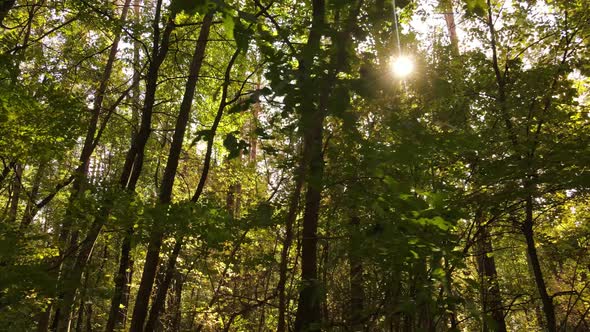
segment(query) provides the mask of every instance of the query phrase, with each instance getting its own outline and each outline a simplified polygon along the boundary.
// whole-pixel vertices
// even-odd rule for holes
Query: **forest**
[[[448,331],[590,331],[590,1],[581,0],[0,0],[0,331],[135,331],[275,331],[279,332]]]

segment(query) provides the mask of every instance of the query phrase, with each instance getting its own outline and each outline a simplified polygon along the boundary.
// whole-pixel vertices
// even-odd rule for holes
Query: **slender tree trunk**
[[[12,223],[16,221],[18,213],[18,208],[20,199],[22,175],[23,171],[23,166],[17,163],[14,167],[14,177],[12,185],[12,193],[10,201],[10,206],[8,216],[8,223]]]
[[[320,311],[320,297],[317,270],[317,233],[323,174],[323,161],[322,150],[324,114],[321,109],[314,109],[312,100],[316,99],[312,96],[311,100],[306,101],[307,105],[302,109],[300,127],[303,132],[303,160],[310,161],[304,176],[307,186],[305,201],[302,236],[302,253],[301,280],[302,284],[298,302],[298,306],[295,321],[295,331],[320,331],[321,318]],[[307,84],[313,62],[313,57],[319,50],[323,27],[325,23],[325,0],[313,0],[312,5],[312,24],[303,57],[300,63],[299,73],[301,77],[299,83],[303,88]]]
[[[452,50],[454,55],[459,55],[459,43],[457,34],[456,29],[455,17],[453,7],[452,0],[440,0],[440,6],[443,11],[444,18],[446,23]]]
[[[86,304],[85,305],[86,297],[86,291],[88,288],[89,281],[89,277],[87,274],[84,279],[84,285],[82,288],[81,293],[79,297],[79,302],[78,311],[76,319],[76,326],[75,331],[78,332],[82,332],[82,330],[84,323],[84,315]]]
[[[93,305],[92,303],[88,303],[86,306],[86,332],[92,332],[93,330],[92,320],[93,318]]]
[[[285,332],[286,328],[286,314],[287,306],[286,287],[290,248],[293,240],[293,228],[299,208],[299,202],[303,185],[305,169],[305,163],[302,159],[295,175],[295,186],[291,195],[285,227],[285,236],[282,247],[279,270],[279,279],[277,287],[279,300],[278,309],[278,319],[277,332]]]
[[[159,25],[162,4],[162,0],[158,0],[156,7],[156,14],[154,20],[154,42],[151,54],[151,62],[148,68],[146,79],[146,87],[140,122],[140,127],[137,133],[133,136],[131,146],[127,154],[120,180],[121,187],[126,188],[130,191],[134,191],[142,169],[145,147],[150,135],[153,110],[158,82],[158,72],[169,50],[171,34],[175,26],[172,18],[167,23],[160,42],[160,30]],[[133,267],[133,263],[131,255],[133,228],[129,227],[125,232],[122,245],[118,270],[115,276],[115,288],[111,304],[109,317],[107,323],[106,331],[111,332],[120,324],[126,320],[131,278]],[[134,98],[139,98],[139,92],[134,93]],[[139,79],[139,73],[135,73],[134,78]],[[139,11],[136,0],[136,16]]]
[[[171,310],[172,318],[170,326],[172,331],[181,331],[182,306],[182,294],[184,282],[184,278],[180,272],[176,272],[175,283],[175,288],[173,305]]]
[[[363,277],[363,265],[361,260],[362,256],[360,252],[361,243],[362,239],[359,237],[360,231],[360,218],[356,216],[353,216],[350,223],[351,227],[349,256],[350,272],[350,306],[349,310],[350,314],[349,322],[352,332],[359,332],[364,331],[362,320],[363,316],[364,304]]]
[[[4,167],[1,173],[0,174],[0,186],[9,174],[16,164],[17,163],[13,161],[8,163],[8,165],[5,164],[4,159],[2,159],[2,160]]]
[[[234,64],[241,50],[236,49],[229,62],[225,71],[222,95],[219,107],[213,124],[210,130],[210,135],[207,144],[207,148],[202,173],[194,195],[190,202],[197,202],[202,194],[210,168],[213,144],[216,132],[226,106],[226,100],[228,93],[228,89],[230,82],[230,75]],[[182,236],[176,243],[168,262],[166,266],[165,276],[161,286],[158,287],[158,291],[150,315],[150,319],[145,330],[152,329],[164,304],[168,289],[170,285],[178,256],[183,244]],[[209,28],[212,22],[213,13],[209,13],[204,17],[203,26]],[[206,41],[208,31],[202,31],[203,35],[198,39]],[[207,45],[203,45],[203,51],[206,46]],[[164,188],[164,181],[162,186]]]
[[[112,332],[117,326],[125,321],[127,310],[132,274],[132,269],[133,267],[131,255],[131,240],[133,228],[126,230],[123,240],[119,262],[119,267],[115,279],[115,288],[111,304],[109,316],[106,327],[106,332]]]
[[[190,67],[184,95],[177,120],[170,150],[160,189],[159,200],[159,204],[166,205],[171,202],[172,190],[180,154],[189,117],[198,77],[205,53],[209,32],[213,17],[213,11],[205,15]],[[164,234],[160,228],[156,227],[152,230],[150,238],[142,277],[138,292],[133,314],[130,331],[139,331],[143,330],[148,308],[148,304],[159,260],[159,254]],[[160,310],[156,307],[156,314]]]
[[[38,167],[37,171],[33,180],[33,184],[31,190],[29,200],[26,206],[25,211],[20,223],[19,230],[22,233],[32,222],[37,209],[36,202],[37,197],[39,193],[39,189],[41,184],[47,163],[46,161],[41,161]]]
[[[480,275],[481,285],[482,310],[484,315],[494,322],[491,326],[487,323],[489,319],[484,319],[483,324],[483,331],[494,331],[505,332],[507,331],[503,308],[494,256],[492,255],[493,249],[491,238],[488,230],[488,226],[483,225],[484,214],[480,209],[476,216],[476,221],[480,226],[479,236],[476,245],[478,271]]]
[[[529,194],[526,199],[525,204],[525,220],[522,229],[527,245],[527,252],[529,259],[529,263],[531,267],[536,285],[543,307],[543,312],[545,316],[545,327],[548,332],[556,332],[557,328],[553,301],[552,297],[548,294],[545,282],[540,264],[534,239],[533,224],[534,224],[533,213],[533,200],[532,195]]]
[[[307,122],[309,127],[304,138],[304,151],[309,151],[310,157],[310,161],[307,184],[308,186],[305,199],[305,208],[303,220],[302,241],[302,270],[301,274],[302,286],[298,303],[298,307],[295,324],[295,331],[320,331],[320,324],[321,320],[320,313],[321,292],[317,273],[317,245],[318,241],[317,234],[321,196],[323,173],[323,159],[322,152],[323,130],[323,117],[318,110],[314,121]]]
[[[91,119],[80,158],[80,165],[76,172],[77,174],[74,180],[73,189],[70,200],[78,198],[83,189],[88,173],[90,158],[96,146],[95,137],[97,131],[99,119],[106,90],[109,83],[118,50],[119,43],[121,36],[121,29],[117,29],[100,84],[96,92]],[[93,223],[89,236],[83,244],[73,267],[68,266],[65,262],[62,280],[57,282],[61,285],[61,304],[58,313],[55,318],[55,323],[58,331],[70,331],[72,307],[74,303],[76,293],[82,272],[91,253],[96,238],[102,225],[94,225]],[[70,230],[74,217],[70,212],[66,217],[60,233],[60,242],[64,243],[70,234]],[[125,22],[127,14],[129,8],[130,0],[125,0],[121,15],[121,22]],[[69,248],[74,248],[77,244],[77,235],[73,234],[71,235]]]
[[[321,327],[321,307],[322,297],[317,272],[317,246],[318,240],[317,233],[323,183],[324,162],[323,157],[323,125],[327,112],[331,89],[337,78],[337,74],[347,62],[347,44],[337,45],[335,51],[330,58],[330,67],[322,82],[319,93],[306,96],[302,107],[300,127],[303,131],[303,159],[309,160],[306,178],[307,190],[305,200],[302,235],[302,253],[301,288],[295,322],[295,331],[319,331]],[[320,41],[325,23],[326,9],[324,0],[314,0],[312,4],[313,10],[312,24],[308,40],[300,64],[299,72],[302,91],[309,83],[309,71],[315,57],[320,49]],[[350,36],[356,25],[357,20],[363,1],[356,1],[350,14],[345,23],[344,29],[338,32],[338,37],[346,43],[350,40]],[[314,105],[313,100],[317,100],[317,109]]]
[[[174,267],[183,244],[182,239],[178,239],[169,257],[161,284],[159,286],[148,317],[144,331],[146,332],[150,332],[154,331],[160,314],[163,309],[165,302],[168,289],[176,271],[175,267]]]
[[[152,130],[151,126],[153,111],[158,83],[158,75],[160,67],[165,59],[169,49],[170,43],[170,36],[175,27],[174,18],[171,18],[167,23],[162,35],[162,40],[159,39],[160,32],[159,23],[162,0],[158,0],[154,22],[154,43],[151,55],[151,62],[148,68],[146,78],[146,87],[140,123],[140,127],[138,133],[133,137],[131,146],[127,153],[120,180],[121,186],[130,190],[134,190],[142,170],[144,153],[145,148]]]

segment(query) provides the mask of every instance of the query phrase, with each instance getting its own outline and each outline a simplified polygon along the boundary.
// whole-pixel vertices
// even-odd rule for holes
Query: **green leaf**
[[[234,30],[235,24],[234,17],[227,13],[224,14],[223,22],[222,22],[225,34],[228,39],[234,39]]]
[[[202,12],[207,6],[208,0],[172,0],[170,4],[170,10],[173,15],[177,14],[184,11],[186,13],[190,15],[194,14],[197,12]]]
[[[243,140],[238,140],[233,133],[229,133],[225,138],[223,142],[224,147],[229,151],[228,159],[232,159],[237,157],[240,155],[241,151],[246,151],[249,146],[249,144]]]

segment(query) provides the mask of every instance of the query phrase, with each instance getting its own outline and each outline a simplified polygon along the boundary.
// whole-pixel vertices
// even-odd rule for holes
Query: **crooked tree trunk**
[[[528,260],[530,265],[538,292],[543,306],[543,310],[545,321],[545,329],[550,332],[556,332],[557,328],[553,301],[552,297],[548,294],[545,282],[539,260],[534,239],[533,224],[534,224],[533,213],[533,200],[532,195],[529,194],[526,199],[525,204],[525,220],[522,227],[522,231],[526,241],[527,247]]]
[[[172,190],[181,150],[193,100],[198,77],[205,53],[210,29],[213,17],[213,11],[206,14],[203,20],[190,67],[184,94],[177,119],[169,154],[160,189],[159,199],[159,204],[166,205],[171,202]],[[159,264],[159,255],[164,233],[159,227],[155,227],[151,233],[147,251],[143,273],[136,300],[131,324],[130,331],[142,331],[147,314],[149,299],[152,290],[158,264]],[[160,309],[156,308],[156,315]]]
[[[476,243],[476,254],[477,266],[481,284],[481,302],[483,314],[485,315],[483,322],[483,331],[494,331],[507,332],[503,308],[494,256],[492,255],[493,249],[491,238],[488,230],[488,226],[483,225],[484,214],[480,209],[476,216],[476,222],[480,225],[479,236]],[[487,323],[491,321],[491,324]]]

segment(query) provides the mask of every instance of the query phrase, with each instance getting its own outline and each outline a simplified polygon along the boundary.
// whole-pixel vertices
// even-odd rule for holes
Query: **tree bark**
[[[317,111],[313,120],[308,122],[304,139],[304,151],[309,151],[310,161],[307,183],[307,191],[305,197],[305,208],[303,220],[302,239],[302,269],[301,276],[302,286],[299,298],[295,324],[295,331],[320,331],[321,318],[320,313],[321,292],[317,273],[317,232],[321,197],[323,173],[323,162],[322,150],[324,117]]]
[[[156,324],[159,318],[159,316],[164,307],[165,302],[168,289],[176,271],[175,265],[183,243],[182,239],[178,239],[169,257],[162,282],[159,286],[149,314],[144,331],[147,332],[153,332],[156,328]]]
[[[109,83],[118,50],[119,43],[121,36],[121,30],[119,27],[116,32],[99,86],[96,92],[91,118],[82,150],[80,158],[80,165],[76,171],[71,197],[71,201],[79,197],[80,193],[84,191],[84,184],[86,180],[91,156],[96,146],[95,136],[97,131],[100,114],[107,87]],[[61,286],[60,292],[61,304],[59,309],[56,314],[54,325],[56,325],[58,331],[70,331],[72,309],[83,269],[92,251],[93,245],[102,225],[94,225],[96,222],[92,225],[89,236],[83,244],[73,266],[69,265],[67,261],[64,264],[63,278],[58,282]],[[60,243],[65,243],[70,235],[70,230],[74,217],[70,211],[66,216],[60,232]],[[121,15],[120,22],[125,22],[127,14],[129,8],[130,0],[125,0]],[[77,234],[72,234],[69,241],[69,248],[74,248],[77,244]]]
[[[278,309],[278,317],[277,332],[284,332],[286,329],[286,314],[287,306],[286,287],[290,248],[293,240],[293,228],[299,208],[299,202],[303,185],[305,169],[305,162],[301,160],[295,175],[295,186],[290,198],[290,200],[285,227],[285,236],[282,247],[279,270],[279,279],[277,287],[279,300]]]
[[[476,221],[480,226],[479,235],[476,245],[476,252],[478,272],[480,276],[481,286],[482,311],[484,316],[483,325],[483,331],[494,331],[505,332],[507,331],[503,308],[494,256],[491,256],[493,249],[492,243],[487,225],[483,225],[484,214],[480,209],[476,214]],[[490,325],[487,321],[491,319],[493,323]]]
[[[533,213],[533,200],[532,195],[529,194],[526,199],[525,204],[525,220],[522,229],[527,245],[527,252],[529,259],[529,263],[531,267],[536,285],[543,307],[543,311],[545,318],[545,327],[548,332],[556,332],[557,328],[553,301],[552,297],[548,294],[545,282],[539,260],[534,239],[533,224],[534,224]]]
[[[41,161],[38,167],[37,171],[33,180],[33,184],[31,190],[29,200],[26,206],[25,211],[20,223],[19,230],[22,234],[25,230],[32,223],[37,208],[36,205],[36,200],[39,193],[39,189],[41,184],[47,163],[46,161]]]
[[[456,29],[455,16],[454,14],[452,0],[441,0],[440,3],[441,8],[443,11],[443,13],[447,27],[451,44],[451,50],[455,56],[459,55],[459,43],[457,34]]]
[[[170,150],[160,189],[159,198],[159,204],[166,205],[171,202],[172,190],[180,154],[189,117],[198,77],[205,53],[210,28],[213,16],[213,12],[205,14],[189,70],[189,76],[185,88],[185,92],[177,119]],[[143,330],[148,308],[148,304],[159,260],[159,255],[164,233],[160,227],[154,227],[151,233],[147,251],[143,273],[136,300],[131,324],[130,331],[139,331]]]
[[[351,229],[349,249],[349,262],[350,268],[349,272],[350,286],[350,293],[349,324],[352,332],[359,332],[364,331],[363,320],[364,301],[363,280],[363,265],[361,260],[362,256],[360,252],[361,243],[362,239],[358,235],[360,232],[360,218],[357,216],[353,216],[350,222]]]
[[[16,221],[18,213],[18,208],[20,199],[21,187],[21,182],[23,167],[21,164],[17,163],[14,167],[14,177],[12,185],[12,192],[10,200],[10,206],[8,214],[8,223],[12,223]]]
[[[323,168],[322,143],[323,139],[323,124],[324,116],[322,110],[314,109],[313,102],[316,98],[311,92],[309,96],[304,96],[305,104],[302,108],[301,115],[300,127],[303,132],[303,160],[308,160],[304,177],[307,187],[304,210],[302,237],[302,248],[301,287],[295,321],[295,331],[320,331],[321,322],[319,285],[317,275],[317,231],[322,188]],[[325,0],[313,0],[312,5],[312,23],[307,43],[301,59],[298,72],[300,76],[299,84],[305,92],[305,86],[309,84],[310,70],[313,66],[313,59],[320,49],[320,41],[323,34],[322,30],[325,23]]]
[[[172,18],[167,22],[160,41],[160,18],[162,7],[162,0],[158,0],[156,7],[156,12],[154,20],[154,41],[151,53],[151,59],[146,78],[146,87],[140,122],[140,127],[137,133],[133,136],[130,149],[128,150],[120,181],[120,186],[130,191],[134,191],[142,169],[145,148],[151,132],[151,125],[157,87],[159,70],[168,52],[170,44],[170,37],[175,26]],[[125,232],[122,245],[118,270],[115,276],[115,288],[111,304],[106,331],[111,332],[120,324],[125,321],[129,297],[129,285],[131,281],[133,266],[131,254],[133,228],[129,227]],[[136,80],[140,75],[135,75]],[[139,97],[138,93],[133,97]],[[136,7],[136,16],[138,9]]]
[[[3,22],[5,18],[8,14],[10,10],[15,6],[16,0],[0,0],[0,26],[4,26]]]

